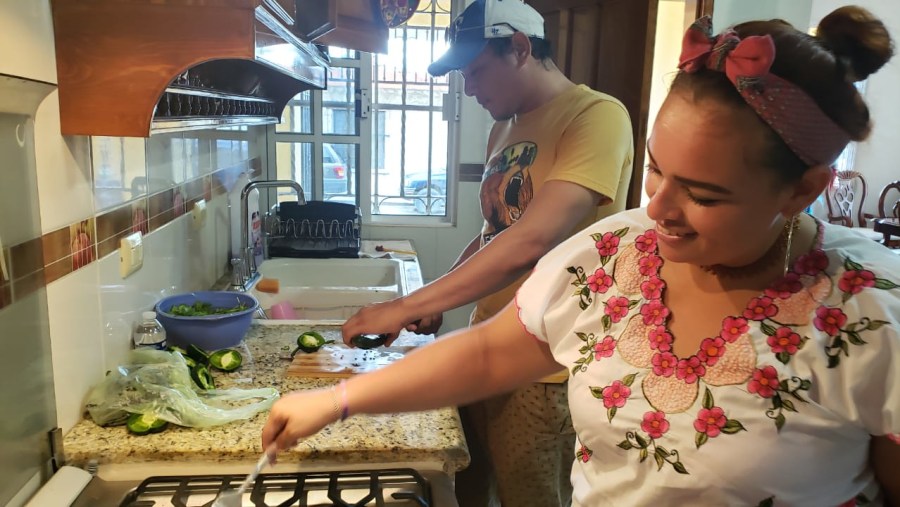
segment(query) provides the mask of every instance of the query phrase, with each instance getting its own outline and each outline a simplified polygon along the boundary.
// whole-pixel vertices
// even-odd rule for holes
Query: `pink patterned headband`
[[[770,73],[770,69],[775,58],[775,46],[771,36],[751,36],[741,39],[734,30],[729,29],[717,36],[712,36],[712,24],[709,15],[694,22],[684,36],[679,68],[688,73],[694,73],[705,68],[724,72],[745,100],[755,111],[781,138],[794,153],[808,165],[832,164],[850,141],[849,135],[823,112],[813,99],[795,84]]]

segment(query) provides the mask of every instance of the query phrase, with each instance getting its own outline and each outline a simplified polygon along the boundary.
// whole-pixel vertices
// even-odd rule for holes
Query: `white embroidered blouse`
[[[519,317],[528,331],[549,345],[556,360],[569,368],[569,400],[577,439],[573,477],[575,506],[716,505],[779,505],[802,506],[879,505],[882,501],[868,458],[870,435],[888,435],[896,440],[900,424],[900,255],[843,227],[819,223],[819,247],[799,258],[787,275],[747,303],[744,313],[723,319],[720,335],[707,337],[691,357],[677,357],[672,350],[673,337],[666,327],[669,311],[662,296],[668,287],[661,277],[653,225],[642,208],[604,219],[572,237],[542,259],[516,296]]]

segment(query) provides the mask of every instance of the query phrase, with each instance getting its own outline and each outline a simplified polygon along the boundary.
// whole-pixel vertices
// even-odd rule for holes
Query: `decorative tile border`
[[[459,181],[464,182],[481,182],[484,174],[484,164],[462,163],[458,165]]]
[[[262,177],[262,160],[257,157],[243,163],[222,169],[149,196],[135,200],[25,242],[8,247],[4,251],[11,280],[0,280],[0,310],[26,297],[49,284],[106,256],[118,251],[120,240],[131,233],[140,231],[145,235],[160,228],[186,213],[200,200],[208,201],[233,190],[240,175],[249,171],[252,179]]]

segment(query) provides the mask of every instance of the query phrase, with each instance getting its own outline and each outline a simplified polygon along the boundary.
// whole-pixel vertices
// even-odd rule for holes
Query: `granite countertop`
[[[279,455],[279,466],[298,469],[346,468],[352,465],[395,465],[399,463],[417,463],[452,474],[468,466],[469,457],[457,410],[452,407],[426,412],[352,417],[346,421],[337,423]],[[209,466],[255,462],[262,451],[260,437],[268,412],[263,412],[249,420],[206,429],[183,428],[174,425],[161,433],[139,436],[130,435],[124,426],[101,428],[88,418],[79,422],[64,438],[64,451],[70,464],[82,466],[95,459],[99,465],[151,464],[157,462],[176,462],[182,465]],[[283,359],[282,347],[294,345],[298,334],[314,328],[328,338],[339,338],[339,327],[324,326],[275,325],[255,322],[241,347],[251,360],[235,373],[214,372],[214,376],[219,388],[240,388],[273,387],[283,394],[296,390],[319,388],[336,384],[339,379],[319,379],[284,376],[291,361]],[[409,333],[398,338],[397,345],[419,345],[422,340]]]
[[[247,463],[255,463],[261,453],[261,431],[268,414],[267,410],[250,419],[206,429],[186,428],[173,425],[161,433],[142,436],[130,435],[124,426],[102,428],[88,418],[81,421],[65,436],[63,445],[68,464],[84,466],[93,461],[99,465],[99,474],[106,478],[128,478],[129,474],[145,475],[204,473],[246,473]],[[392,467],[398,465],[437,470],[452,474],[468,466],[469,454],[456,407],[408,414],[360,415],[332,425],[288,451],[281,453],[274,471],[285,471]],[[293,348],[297,335],[312,328],[340,343],[340,328],[334,325],[286,324],[273,321],[255,321],[240,348],[245,357],[245,363],[237,372],[227,373],[215,371],[214,375],[218,388],[242,388],[273,387],[283,395],[292,391],[325,387],[337,384],[340,380],[285,376],[291,361],[284,358],[284,347]],[[421,286],[421,275],[415,257],[410,257],[407,272],[410,291]],[[421,345],[434,339],[431,335],[423,337],[404,331],[394,345]],[[387,247],[410,249],[409,242],[379,242]],[[374,242],[365,242],[374,254]]]

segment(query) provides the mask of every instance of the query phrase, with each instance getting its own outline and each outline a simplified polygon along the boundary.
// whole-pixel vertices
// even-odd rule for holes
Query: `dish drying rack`
[[[302,205],[295,202],[284,202],[274,207],[274,213],[267,213],[264,223],[268,253],[268,257],[314,258],[355,258],[359,256],[361,231],[360,208],[352,204],[323,201],[310,201]]]

